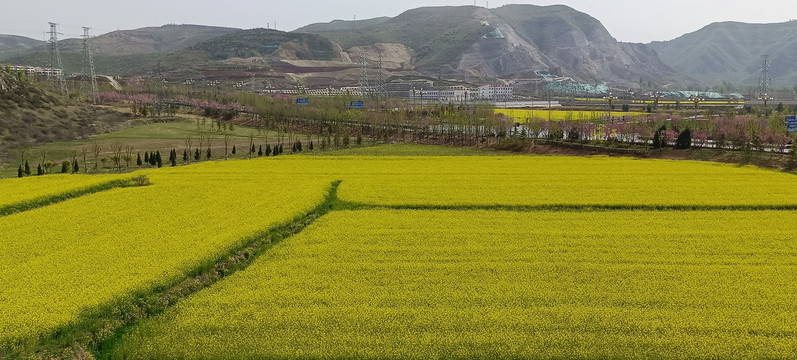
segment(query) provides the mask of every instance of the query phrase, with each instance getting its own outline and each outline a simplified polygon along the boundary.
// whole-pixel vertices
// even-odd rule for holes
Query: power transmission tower
[[[360,66],[361,68],[359,84],[359,89],[362,96],[369,94],[370,86],[368,81],[368,77],[367,70],[368,64],[363,54],[360,54]]]
[[[167,94],[167,81],[164,75],[162,65],[160,59],[157,62],[157,68],[156,72],[157,74],[156,78],[158,83],[157,86],[158,92],[155,101],[155,107],[158,112],[163,111],[166,100]]]
[[[90,27],[83,27],[84,32],[83,37],[83,63],[82,76],[83,80],[81,83],[81,95],[84,94],[84,86],[88,81],[91,87],[91,96],[93,104],[97,104],[98,100],[98,87],[96,79],[96,73],[90,43]]]
[[[64,95],[68,95],[67,87],[64,75],[63,67],[58,46],[58,37],[57,24],[50,21],[50,33],[49,31],[50,38],[48,44],[50,55],[50,61],[49,63],[50,71],[48,71],[48,79],[51,85],[54,87],[54,83],[57,77],[60,87],[60,89]],[[55,70],[56,74],[52,74]]]
[[[379,55],[378,66],[379,70],[377,76],[377,85],[376,92],[378,97],[383,98],[387,98],[387,88],[384,70],[383,54],[380,50]]]
[[[770,62],[769,55],[763,55],[763,64],[761,70],[761,76],[759,81],[758,90],[759,100],[764,100],[764,108],[766,109],[767,104],[770,100],[774,100],[773,96],[772,81],[769,73],[771,68]]]

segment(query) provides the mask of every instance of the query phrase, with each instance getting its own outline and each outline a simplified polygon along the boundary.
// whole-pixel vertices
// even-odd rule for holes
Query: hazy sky
[[[334,0],[307,0],[289,1],[263,0],[259,1],[229,0],[128,0],[124,1],[108,0],[0,0],[0,33],[21,35],[41,39],[49,21],[61,23],[62,38],[79,37],[82,33],[81,26],[93,27],[92,34],[97,35],[119,29],[131,29],[148,26],[158,26],[171,23],[225,26],[240,28],[273,27],[275,22],[279,30],[290,31],[307,24],[342,19],[348,20],[397,15],[408,9],[425,6],[460,5],[473,5],[474,1],[431,1],[409,0],[396,1]],[[768,22],[783,22],[797,17],[797,1],[791,0],[748,1],[736,0],[679,0],[659,1],[637,0],[571,0],[503,1],[491,0],[488,7],[493,8],[512,3],[525,3],[539,5],[564,4],[591,15],[601,21],[616,39],[628,42],[647,42],[659,40],[669,40],[717,21]],[[483,7],[487,5],[486,1],[478,0],[477,4]]]

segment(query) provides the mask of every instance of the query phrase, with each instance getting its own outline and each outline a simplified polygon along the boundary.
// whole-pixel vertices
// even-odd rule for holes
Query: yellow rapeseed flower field
[[[57,195],[66,192],[97,185],[129,176],[125,175],[65,175],[60,174],[54,175],[7,179],[0,181],[0,207],[14,204],[39,198]]]
[[[306,232],[268,252],[251,269],[200,293],[165,316],[140,326],[120,344],[119,356],[214,358],[233,348],[230,357],[314,357],[328,353],[346,357],[435,357],[448,351],[462,356],[507,357],[528,353],[549,357],[729,357],[735,350],[746,357],[784,357],[794,342],[794,317],[783,304],[795,303],[793,273],[795,212],[787,211],[718,211],[733,208],[749,210],[794,209],[797,205],[797,179],[793,175],[757,168],[708,163],[600,157],[511,156],[295,156],[243,161],[208,162],[196,165],[107,176],[54,176],[0,180],[0,194],[8,204],[54,195],[119,178],[148,175],[152,186],[113,189],[0,218],[0,345],[34,339],[74,322],[91,310],[184,278],[192,271],[242,245],[246,238],[305,213],[323,201],[331,183],[340,179],[339,201],[376,207],[465,209],[478,207],[484,211],[411,211],[385,210],[333,212]],[[206,349],[196,344],[206,336],[213,340]],[[722,347],[734,335],[739,342]],[[650,211],[657,207],[682,211]],[[185,342],[167,343],[183,335]],[[234,326],[242,330],[230,339]]]
[[[111,359],[316,358],[479,358],[502,359],[537,358],[592,358],[665,359],[730,358],[745,359],[797,357],[797,242],[797,211],[678,211],[544,212],[369,210],[332,212],[299,235],[277,245],[247,269],[181,303],[126,333],[115,345]]]
[[[550,110],[550,120],[555,121],[591,121],[600,120],[604,118],[608,118],[608,111]],[[522,124],[529,120],[536,119],[549,120],[549,111],[546,109],[537,109],[533,110],[527,109],[496,109],[495,113],[506,115],[511,119]],[[646,115],[648,114],[640,112],[630,112],[612,111],[612,117],[621,117],[625,116],[630,117]]]
[[[503,205],[534,206],[567,205],[617,206],[797,206],[797,176],[753,167],[740,167],[732,165],[689,161],[647,160],[606,157],[512,156],[507,157],[402,157],[342,158],[334,160],[344,172],[339,193],[341,199],[352,202],[382,205],[429,206],[470,206]]]
[[[210,163],[189,167],[142,172],[150,176],[153,186],[110,190],[38,209],[0,218],[3,239],[0,243],[0,344],[18,339],[33,338],[73,321],[84,312],[130,294],[181,279],[202,263],[211,261],[239,246],[244,239],[305,213],[323,201],[330,185],[329,180],[294,176],[290,173],[238,161],[221,164]]]

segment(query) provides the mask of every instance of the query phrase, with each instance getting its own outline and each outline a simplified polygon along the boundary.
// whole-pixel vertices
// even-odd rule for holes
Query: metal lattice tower
[[[84,86],[90,84],[91,88],[91,98],[93,103],[97,105],[98,99],[98,87],[96,79],[96,73],[90,43],[90,27],[83,27],[84,32],[83,37],[83,68],[81,73],[82,77],[81,88],[81,95],[85,93]]]
[[[50,84],[54,87],[54,83],[57,77],[61,91],[64,95],[68,95],[67,87],[64,75],[62,62],[58,46],[58,37],[57,24],[50,22],[50,31],[49,33],[50,37],[48,44],[50,55],[48,78]],[[52,74],[54,70],[58,70],[56,74]]]
[[[385,98],[387,97],[387,88],[384,70],[383,54],[380,50],[379,55],[378,66],[379,70],[377,76],[377,84],[376,93],[378,97]]]
[[[360,67],[361,67],[359,84],[359,89],[362,96],[369,94],[370,86],[368,80],[368,75],[367,70],[368,64],[363,54],[360,54]]]
[[[157,62],[156,76],[157,86],[158,92],[155,101],[155,105],[157,109],[162,109],[166,101],[167,93],[167,81],[163,72],[162,64],[159,58]]]
[[[770,62],[769,55],[763,55],[763,64],[761,70],[761,76],[759,82],[758,89],[759,97],[770,97],[772,94],[772,80],[769,73],[771,65]]]

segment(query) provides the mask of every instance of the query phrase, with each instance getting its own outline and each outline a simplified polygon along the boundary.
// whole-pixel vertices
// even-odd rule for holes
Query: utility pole
[[[93,60],[93,55],[91,51],[90,40],[90,27],[83,27],[84,32],[83,37],[83,65],[81,87],[81,97],[84,93],[84,86],[88,80],[91,87],[91,97],[93,104],[97,105],[98,99],[98,87],[96,79],[96,75],[95,66]]]
[[[66,82],[64,76],[63,66],[58,47],[58,37],[57,24],[50,21],[50,38],[48,44],[50,55],[50,61],[49,63],[50,69],[48,73],[48,80],[50,80],[50,84],[54,87],[55,77],[58,80],[61,92],[68,97],[68,92]],[[52,73],[57,70],[56,74]]]
[[[612,111],[613,101],[617,99],[617,97],[612,96],[612,94],[610,91],[607,97],[604,97],[604,99],[606,99],[608,103],[608,108],[609,122],[611,122],[613,121],[612,116]]]
[[[658,110],[659,101],[662,96],[662,93],[656,90],[652,96],[654,99],[654,109]]]
[[[692,98],[690,99],[694,104],[695,116],[694,118],[696,122],[698,119],[698,110],[700,102],[702,102],[704,99],[699,96],[699,91],[697,96],[692,96]]]

